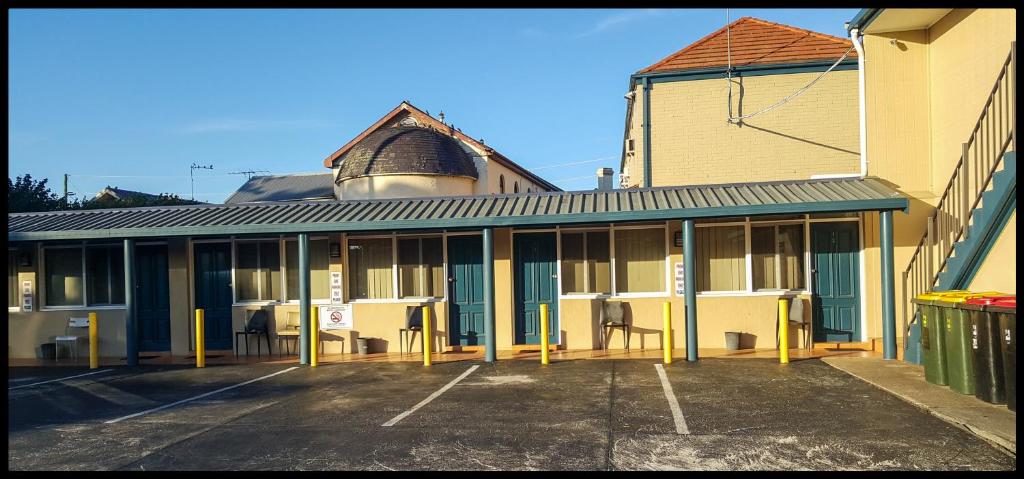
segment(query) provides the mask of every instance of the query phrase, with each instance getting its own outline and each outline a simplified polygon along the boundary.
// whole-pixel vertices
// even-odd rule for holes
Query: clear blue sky
[[[725,9],[689,10],[9,10],[9,177],[24,174],[50,179],[51,189],[60,194],[63,173],[71,173],[71,191],[90,197],[106,185],[151,192],[170,192],[189,198],[189,164],[214,164],[214,171],[196,171],[196,199],[220,203],[245,180],[229,171],[267,170],[273,173],[324,171],[321,160],[405,99],[436,116],[442,109],[450,123],[567,190],[594,188],[597,166],[618,168],[629,75],[725,25]],[[845,37],[843,26],[858,10],[733,9],[731,19],[747,15]]]

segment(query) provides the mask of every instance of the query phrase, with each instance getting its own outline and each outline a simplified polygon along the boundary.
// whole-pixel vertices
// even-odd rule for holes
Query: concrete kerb
[[[947,410],[952,408],[940,406],[931,406],[922,402],[907,394],[884,385],[863,375],[853,371],[848,367],[843,367],[843,359],[849,358],[821,358],[823,362],[834,368],[852,376],[901,399],[956,427],[974,435],[1011,457],[1016,458],[1016,440],[1008,438],[974,424],[961,417],[950,415],[939,411],[940,407]]]

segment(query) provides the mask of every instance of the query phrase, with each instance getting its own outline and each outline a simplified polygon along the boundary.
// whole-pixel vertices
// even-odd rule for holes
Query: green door
[[[452,236],[448,239],[449,283],[449,318],[450,344],[467,346],[485,345],[484,328],[483,276],[483,255],[482,236]]]
[[[205,329],[205,341],[207,350],[224,349],[232,349],[231,311],[232,307],[231,270],[231,243],[196,243],[194,247],[194,265],[195,279],[194,283],[196,308],[204,309]]]
[[[852,342],[861,340],[860,325],[859,258],[860,250],[858,230],[858,222],[828,222],[826,223],[813,223],[811,227],[813,303],[813,320],[814,340],[820,342]]]
[[[169,280],[167,245],[141,245],[136,247],[136,269],[138,281],[136,292],[137,315],[140,351],[170,351],[170,329]]]
[[[555,233],[526,233],[514,235],[513,247],[514,263],[514,274],[515,344],[540,344],[540,304],[548,304],[549,309],[548,328],[550,345],[559,343],[558,314],[558,285],[556,255],[556,240]]]

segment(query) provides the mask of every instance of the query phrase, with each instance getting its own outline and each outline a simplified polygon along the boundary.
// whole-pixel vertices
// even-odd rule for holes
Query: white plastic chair
[[[60,358],[59,352],[61,343],[70,343],[69,347],[73,352],[72,359],[78,359],[78,354],[77,349],[79,340],[84,339],[88,340],[89,317],[80,318],[70,317],[66,326],[65,335],[55,337],[55,360]],[[83,336],[71,333],[75,332],[79,332],[84,329],[87,335]]]

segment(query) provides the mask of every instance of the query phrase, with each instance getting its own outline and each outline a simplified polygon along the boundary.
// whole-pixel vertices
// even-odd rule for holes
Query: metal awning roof
[[[908,209],[908,199],[875,178],[830,179],[647,188],[605,191],[547,192],[475,196],[223,205],[196,205],[8,214],[8,241],[133,238],[179,236],[239,235],[264,233],[285,234],[343,231],[385,231],[551,225],[807,213],[899,210]]]

